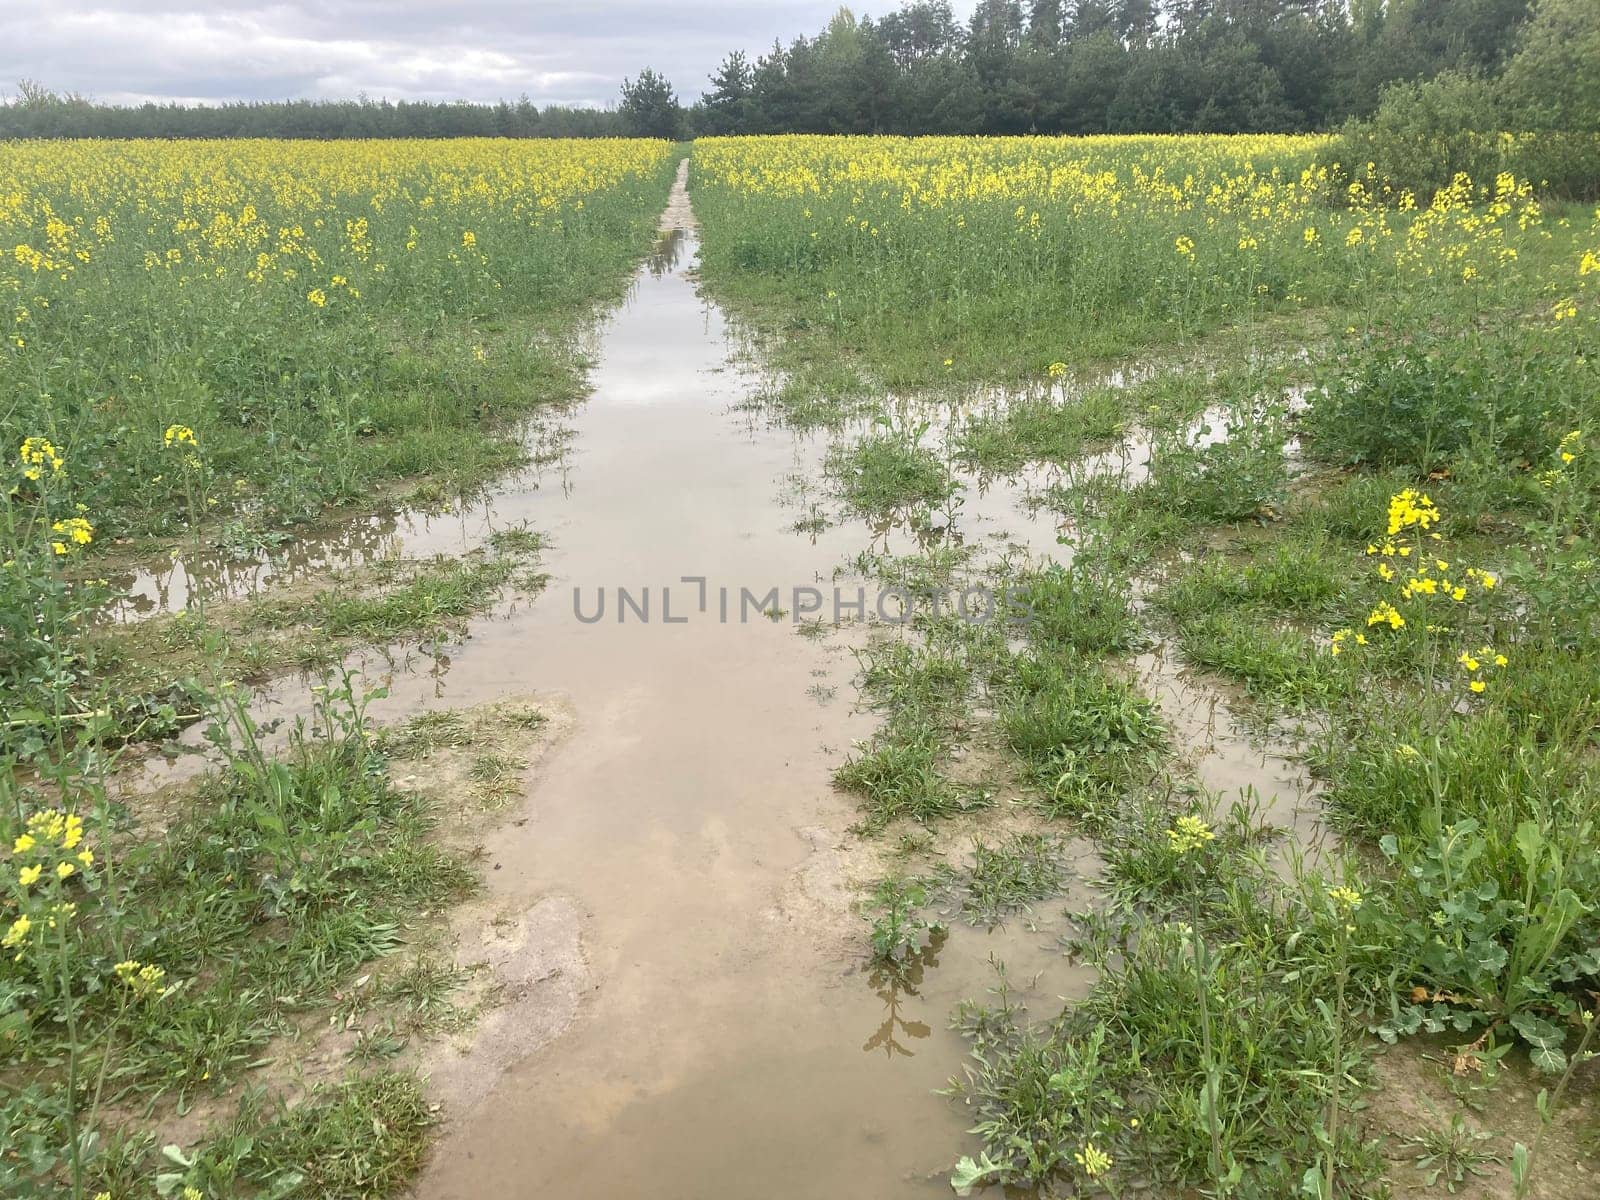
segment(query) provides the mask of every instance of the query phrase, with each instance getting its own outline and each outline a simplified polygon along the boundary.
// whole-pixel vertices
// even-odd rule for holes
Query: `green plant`
[[[1462,1114],[1454,1112],[1446,1129],[1426,1129],[1420,1134],[1408,1136],[1406,1142],[1417,1149],[1415,1165],[1422,1174],[1425,1186],[1432,1188],[1443,1180],[1448,1193],[1453,1194],[1471,1177],[1481,1178],[1489,1174],[1489,1167],[1500,1162],[1500,1156],[1481,1147],[1495,1135],[1468,1126]]]
[[[837,448],[828,455],[827,472],[836,479],[842,496],[852,509],[868,517],[922,505],[938,506],[951,500],[958,488],[943,461],[921,443],[930,426],[925,421],[912,428],[898,428],[880,417],[877,431],[848,447]]]
[[[1054,564],[1018,577],[1011,592],[1031,644],[1043,650],[1073,650],[1084,654],[1103,653],[1132,646],[1138,634],[1131,607],[1131,588],[1125,573],[1118,570],[1115,560],[1091,546],[1076,554],[1071,565]]]
[[[1582,1010],[1581,1015],[1583,1034],[1576,1053],[1567,1062],[1553,1092],[1542,1088],[1536,1098],[1539,1127],[1531,1150],[1518,1141],[1513,1148],[1511,1176],[1516,1200],[1523,1200],[1529,1193],[1545,1140],[1576,1069],[1596,1057],[1590,1048],[1595,1034],[1600,1027],[1600,1017],[1593,1010]],[[1590,992],[1590,1000],[1598,994]]]
[[[1448,466],[1470,449],[1495,460],[1537,454],[1547,436],[1545,415],[1558,407],[1572,365],[1561,348],[1548,340],[1531,338],[1515,328],[1485,334],[1434,325],[1422,314],[1402,310],[1391,327],[1368,334],[1338,366],[1337,373],[1315,392],[1303,420],[1309,452],[1322,460],[1386,470],[1397,469],[1417,480]]]
[[[962,890],[961,910],[971,924],[994,927],[1008,914],[1024,908],[1032,902],[1057,894],[1065,883],[1067,875],[1059,840],[1044,834],[1017,834],[993,846],[980,839],[974,841],[971,865],[955,875],[949,882]]]
[[[1151,702],[1095,665],[1052,654],[1044,658],[1020,657],[1012,662],[997,723],[1007,743],[1045,793],[1049,808],[1093,818],[1106,816],[1105,808],[1120,792],[1149,773],[1151,761],[1165,744],[1165,733]]]
[[[1289,477],[1285,448],[1285,411],[1280,404],[1248,405],[1201,421],[1198,427],[1154,435],[1148,479],[1138,488],[1158,507],[1180,514],[1185,520],[1195,522],[1237,522],[1274,516],[1284,505]]]
[[[1367,121],[1350,121],[1322,155],[1323,161],[1341,166],[1346,180],[1412,190],[1424,203],[1461,173],[1475,180],[1491,180],[1502,168],[1502,147],[1497,133],[1503,126],[1492,84],[1482,77],[1447,70],[1428,80],[1393,82],[1384,89],[1375,114]]]
[[[1460,1031],[1494,1019],[1505,1020],[1529,1047],[1533,1065],[1543,1072],[1560,1073],[1568,1066],[1563,1028],[1548,1018],[1569,1021],[1580,1007],[1571,990],[1600,976],[1600,935],[1581,896],[1600,894],[1584,850],[1590,826],[1563,829],[1560,843],[1550,840],[1548,827],[1535,820],[1518,821],[1507,845],[1494,843],[1478,820],[1469,817],[1440,827],[1405,849],[1394,834],[1381,839],[1382,850],[1403,870],[1399,928],[1429,1001],[1399,1006],[1383,1030],[1387,1035],[1452,1026]]]
[[[922,916],[920,911],[928,901],[927,888],[921,882],[890,878],[879,883],[866,903],[867,916],[871,924],[870,946],[873,960],[881,966],[897,974],[902,974],[911,968],[944,927],[940,921]]]

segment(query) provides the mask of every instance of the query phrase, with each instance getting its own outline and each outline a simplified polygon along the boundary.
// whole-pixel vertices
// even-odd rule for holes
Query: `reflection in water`
[[[933,1031],[925,1022],[907,1020],[901,1013],[903,998],[918,998],[925,970],[937,967],[939,953],[948,939],[948,930],[941,925],[930,932],[928,945],[899,964],[874,963],[867,981],[885,1005],[886,1014],[882,1023],[861,1048],[869,1053],[882,1049],[886,1058],[914,1056],[915,1052],[898,1040],[899,1033],[911,1039],[927,1039]]]
[[[654,246],[646,261],[646,268],[653,277],[660,278],[676,270],[686,237],[684,229],[675,227],[664,232]]]

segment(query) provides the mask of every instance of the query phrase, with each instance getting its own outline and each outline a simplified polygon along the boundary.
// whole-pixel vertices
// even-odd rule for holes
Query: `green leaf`
[[[968,1196],[990,1176],[1003,1170],[1003,1164],[994,1163],[984,1151],[977,1162],[967,1155],[960,1158],[950,1178],[951,1186],[957,1196]]]
[[[1530,1046],[1530,1058],[1537,1070],[1554,1073],[1565,1069],[1567,1059],[1564,1053],[1565,1031],[1552,1023],[1527,1010],[1512,1015],[1509,1022],[1515,1030]]]
[[[1519,823],[1515,835],[1515,844],[1529,875],[1536,874],[1545,844],[1543,834],[1537,822],[1530,820]]]

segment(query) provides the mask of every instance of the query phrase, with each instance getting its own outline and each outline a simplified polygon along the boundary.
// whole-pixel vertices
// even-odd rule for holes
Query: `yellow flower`
[[[30,886],[37,882],[42,872],[42,867],[37,864],[20,869],[18,879],[20,885],[25,888]]]
[[[1398,630],[1406,624],[1404,617],[1389,602],[1380,602],[1368,616],[1366,623],[1369,627],[1381,624],[1388,624],[1392,630]]]
[[[1484,681],[1475,679],[1469,685],[1470,690],[1475,693],[1480,694],[1486,690],[1486,685]]]
[[[12,850],[13,854],[22,854],[27,852],[33,848],[36,843],[35,839],[31,834],[25,833],[18,836],[14,841]]]
[[[1364,897],[1357,891],[1345,885],[1327,890],[1329,897],[1340,907],[1348,911],[1353,911],[1361,906]]]
[[[1201,848],[1215,840],[1215,834],[1206,823],[1196,816],[1187,815],[1178,818],[1173,828],[1167,830],[1170,848],[1175,854],[1184,855]]]
[[[325,307],[327,303],[327,295],[324,289],[319,287],[313,289],[307,293],[307,300],[314,306],[320,308]]]
[[[21,444],[19,456],[25,468],[24,474],[29,480],[37,481],[41,478],[44,466],[49,466],[52,474],[59,474],[64,466],[64,460],[52,443],[44,437],[27,437]]]
[[[1388,535],[1392,536],[1407,528],[1416,527],[1425,531],[1439,519],[1438,509],[1427,495],[1408,488],[1391,497],[1388,513]]]
[[[1330,649],[1331,653],[1336,656],[1342,653],[1346,641],[1352,641],[1359,646],[1364,646],[1368,644],[1366,637],[1362,634],[1347,628],[1337,631],[1332,635]]]
[[[164,436],[164,446],[170,448],[176,445],[183,445],[196,446],[197,442],[194,430],[186,425],[172,424],[167,427]]]
[[[1082,1150],[1074,1154],[1074,1159],[1087,1177],[1091,1179],[1098,1178],[1112,1167],[1113,1161],[1109,1155],[1091,1143],[1086,1144]]]
[[[475,233],[469,230],[462,233],[462,246],[468,248],[475,248],[477,243]]]
[[[1180,235],[1175,240],[1174,245],[1177,252],[1180,256],[1192,258],[1195,250],[1195,242],[1189,237]]]
[[[9,948],[17,947],[28,934],[33,924],[29,917],[23,915],[15,919],[4,936],[0,941],[0,945]]]
[[[58,554],[66,553],[71,547],[86,545],[93,541],[93,528],[90,522],[80,516],[55,521],[52,525],[52,531],[62,536],[62,540],[53,541],[52,544]]]
[[[1063,376],[1067,373],[1068,367],[1064,362],[1056,361],[1049,364],[1047,370],[1050,378],[1058,378]]]
[[[75,874],[76,868],[71,862],[64,861],[59,863],[56,869],[56,874],[62,881]]]

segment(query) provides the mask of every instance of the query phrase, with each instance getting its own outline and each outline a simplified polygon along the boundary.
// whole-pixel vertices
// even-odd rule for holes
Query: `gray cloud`
[[[196,6],[156,0],[104,4],[89,0],[11,0],[0,8],[0,90],[26,77],[59,91],[76,91],[107,102],[353,97],[489,101],[526,94],[537,104],[604,105],[614,101],[623,78],[648,65],[668,76],[686,102],[698,97],[709,75],[729,50],[762,53],[773,41],[818,33],[838,6],[837,0],[769,0],[765,3],[652,3],[645,0],[591,0],[587,3],[489,0],[452,4],[381,3],[376,0],[262,3],[232,0]]]

